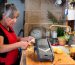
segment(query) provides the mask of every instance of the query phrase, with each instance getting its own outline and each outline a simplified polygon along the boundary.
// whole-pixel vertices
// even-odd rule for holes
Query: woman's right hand
[[[21,45],[19,47],[22,49],[26,50],[29,45],[30,47],[31,43],[30,42],[24,41],[19,41],[21,42],[17,42]]]

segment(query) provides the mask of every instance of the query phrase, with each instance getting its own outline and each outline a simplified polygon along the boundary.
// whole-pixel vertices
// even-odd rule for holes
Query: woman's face
[[[7,17],[5,16],[7,15],[3,16],[4,24],[7,26],[13,26],[16,22],[19,15],[19,13],[15,11],[14,11],[12,15],[12,17]]]
[[[18,18],[14,18],[12,19],[8,17],[8,18],[5,19],[5,24],[8,26],[12,26],[16,23],[17,19]]]
[[[17,17],[15,17],[15,14],[13,18],[3,16],[3,20],[5,25],[8,26],[12,26],[16,23],[17,19]]]

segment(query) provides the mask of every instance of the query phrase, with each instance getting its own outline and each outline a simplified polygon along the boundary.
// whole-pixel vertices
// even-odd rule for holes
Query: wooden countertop
[[[60,54],[62,53],[58,54],[56,54],[55,52],[54,57],[55,55],[54,60],[53,62],[48,61],[46,62],[42,62],[38,61],[36,53],[34,53],[34,51],[32,50],[34,50],[32,46],[31,48],[29,48],[25,51],[22,52],[22,56],[21,60],[20,65],[26,65],[24,63],[25,61],[23,60],[25,55],[26,57],[26,64],[27,65],[75,65],[75,62],[68,54],[64,53]]]

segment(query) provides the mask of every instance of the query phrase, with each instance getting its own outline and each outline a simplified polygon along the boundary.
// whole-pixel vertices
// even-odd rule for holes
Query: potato
[[[73,47],[70,48],[70,53],[75,53],[75,48]]]
[[[57,47],[53,48],[53,50],[55,53],[62,54],[63,52],[64,51],[59,48],[55,48]]]

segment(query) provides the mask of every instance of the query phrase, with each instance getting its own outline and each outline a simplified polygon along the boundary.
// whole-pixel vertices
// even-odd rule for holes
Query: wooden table
[[[23,59],[26,54],[26,65],[71,65],[75,65],[75,61],[67,54],[65,53],[61,54],[60,52],[60,54],[56,54],[55,52],[54,57],[55,55],[54,60],[53,62],[48,61],[46,62],[42,62],[38,61],[36,53],[34,53],[34,51],[32,50],[34,50],[32,46],[31,48],[29,48],[25,51],[22,52],[23,55],[22,56],[20,65],[25,65],[23,62],[24,60]]]

